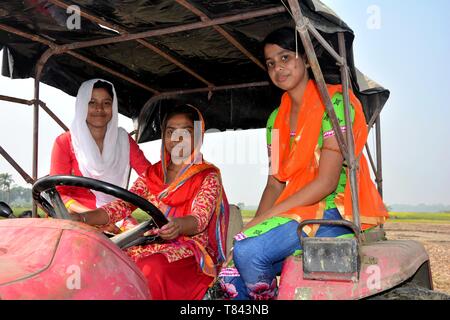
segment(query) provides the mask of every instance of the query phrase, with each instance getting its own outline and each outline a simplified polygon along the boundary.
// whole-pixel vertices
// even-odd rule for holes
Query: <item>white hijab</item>
[[[73,148],[79,165],[79,168],[83,176],[111,183],[121,187],[126,188],[130,166],[130,152],[129,137],[126,131],[122,128],[118,128],[118,107],[117,96],[113,84],[103,79],[94,79],[83,82],[78,91],[76,101],[75,116],[70,129]],[[91,98],[93,87],[97,81],[103,81],[111,84],[114,96],[112,106],[112,117],[108,124],[103,144],[103,151],[101,153],[87,125],[86,120],[88,112],[88,104]],[[115,199],[114,197],[92,190],[96,197],[96,205],[99,207]]]

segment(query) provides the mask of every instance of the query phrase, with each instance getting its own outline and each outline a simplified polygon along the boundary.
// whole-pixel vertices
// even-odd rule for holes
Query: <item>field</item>
[[[419,241],[423,244],[430,258],[434,288],[436,290],[450,294],[450,220],[440,222],[435,220],[424,222],[416,222],[408,220],[404,222],[399,219],[386,223],[385,228],[388,239],[395,240],[400,240],[407,239]]]
[[[410,222],[431,223],[446,224],[450,224],[450,212],[436,213],[432,212],[428,213],[404,212],[390,212],[390,222]]]

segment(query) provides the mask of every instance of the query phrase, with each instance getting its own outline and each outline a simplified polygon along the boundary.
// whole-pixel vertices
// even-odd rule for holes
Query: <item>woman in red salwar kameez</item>
[[[152,299],[202,299],[217,274],[217,269],[225,258],[225,247],[228,218],[228,205],[223,188],[219,169],[203,160],[200,150],[204,129],[204,122],[199,110],[189,105],[181,105],[168,112],[162,123],[162,138],[161,161],[148,168],[145,174],[137,179],[130,190],[151,202],[169,219],[169,223],[156,231],[165,242],[131,247],[125,251],[135,261],[147,279]],[[117,200],[96,210],[74,215],[75,219],[93,225],[100,225],[121,220],[130,215],[135,207],[121,200]]]

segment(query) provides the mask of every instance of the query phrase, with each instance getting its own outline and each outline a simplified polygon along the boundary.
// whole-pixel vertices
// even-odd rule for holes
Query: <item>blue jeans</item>
[[[256,237],[250,237],[234,242],[233,257],[234,263],[238,272],[232,276],[229,274],[220,278],[221,285],[232,299],[241,300],[255,299],[259,300],[272,299],[276,297],[278,288],[277,285],[276,276],[281,272],[283,261],[297,250],[301,250],[301,247],[297,232],[299,224],[297,221],[293,220]],[[315,237],[337,237],[346,234],[350,234],[354,232],[350,229],[342,226],[320,225]],[[333,220],[338,220],[343,219],[337,209],[331,209],[324,212],[324,219]],[[307,236],[303,231],[303,236]]]

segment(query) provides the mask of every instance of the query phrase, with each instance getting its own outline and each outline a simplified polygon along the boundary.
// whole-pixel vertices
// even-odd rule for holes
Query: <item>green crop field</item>
[[[408,222],[415,223],[413,222],[420,223],[450,223],[450,212],[426,212],[422,213],[412,212],[390,212],[390,218],[388,221],[393,223],[398,222]]]
[[[387,222],[394,223],[400,222],[405,223],[441,223],[450,224],[450,212],[424,212],[420,213],[416,212],[390,212],[390,218]],[[137,209],[132,215],[140,222],[148,219],[149,218],[148,214],[139,209]],[[242,216],[244,221],[247,222],[253,218],[256,211],[254,210],[241,210]],[[31,208],[13,208],[14,213],[16,216],[26,210],[31,210]],[[39,215],[44,217],[44,213],[39,208]]]
[[[256,212],[256,210],[241,210],[242,217],[245,218],[253,218]]]
[[[439,213],[431,212],[390,212],[390,218],[387,222],[419,223],[450,223],[450,212],[437,212]],[[255,216],[255,210],[243,210],[241,211],[244,221],[248,221]]]
[[[139,223],[149,219],[149,215],[145,212],[140,209],[138,209],[134,211],[132,215]]]
[[[149,215],[143,211],[139,209],[138,209],[133,212],[133,216],[140,222],[149,219]],[[21,208],[12,208],[14,215],[18,216],[19,215],[23,212],[27,210],[31,210],[31,208],[19,207]],[[45,217],[45,213],[40,209],[38,209],[38,213],[41,217]]]

